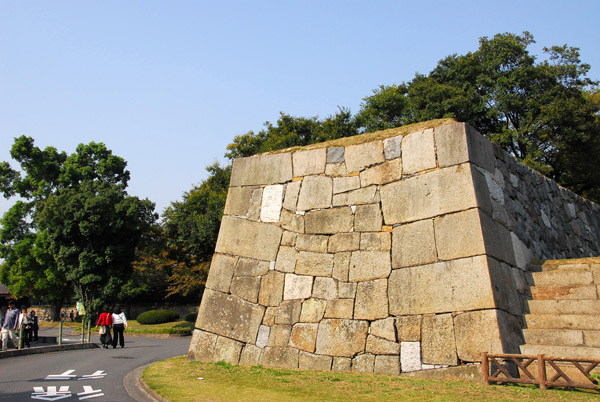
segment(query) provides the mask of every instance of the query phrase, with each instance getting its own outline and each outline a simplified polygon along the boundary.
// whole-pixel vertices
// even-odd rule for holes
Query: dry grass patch
[[[182,356],[159,362],[150,366],[144,371],[143,378],[146,384],[157,393],[172,402],[197,401],[381,401],[486,401],[542,401],[546,402],[565,401],[573,402],[598,400],[598,394],[593,392],[555,390],[541,391],[533,387],[525,386],[485,386],[479,383],[460,381],[425,380],[390,376],[347,373],[319,372],[275,369],[259,367],[232,366],[225,363],[211,363],[189,362]]]

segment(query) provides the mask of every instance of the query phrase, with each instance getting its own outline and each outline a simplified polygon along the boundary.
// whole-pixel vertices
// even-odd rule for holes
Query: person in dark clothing
[[[39,320],[36,314],[35,310],[31,310],[30,313],[30,318],[32,325],[33,342],[36,343],[38,342]]]
[[[126,327],[127,329],[127,321],[125,315],[121,310],[120,305],[117,304],[115,307],[112,315],[113,333],[112,347],[116,348],[118,342],[123,349],[124,347],[124,336],[123,334]]]
[[[100,315],[96,326],[100,328],[100,339],[103,348],[108,348],[108,344],[112,344],[111,332],[112,320],[112,315],[108,306],[104,306],[103,311]]]

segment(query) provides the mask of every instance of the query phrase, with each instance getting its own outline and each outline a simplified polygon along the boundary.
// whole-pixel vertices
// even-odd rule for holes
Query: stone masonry
[[[579,197],[516,161],[467,125],[446,119],[235,160],[225,209],[216,248],[189,351],[189,359],[283,368],[370,372],[389,374],[448,366],[480,360],[481,352],[518,353],[522,338],[523,295],[527,292],[527,271],[532,260],[600,255],[600,207]]]

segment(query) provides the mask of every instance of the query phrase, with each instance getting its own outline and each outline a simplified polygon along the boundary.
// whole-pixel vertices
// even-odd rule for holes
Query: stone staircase
[[[546,261],[543,265],[541,271],[532,273],[532,283],[531,291],[532,299],[528,301],[529,313],[525,315],[526,329],[523,330],[525,344],[521,346],[521,353],[531,355],[543,354],[556,357],[570,357],[600,359],[600,258],[587,258],[583,259]]]

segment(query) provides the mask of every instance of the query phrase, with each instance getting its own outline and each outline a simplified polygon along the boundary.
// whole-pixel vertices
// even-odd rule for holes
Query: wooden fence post
[[[488,353],[483,351],[482,356],[481,364],[482,374],[482,378],[483,382],[485,385],[489,385],[489,372]]]
[[[544,354],[538,354],[537,358],[538,360],[538,378],[539,386],[540,390],[546,390],[547,388],[546,368],[545,363]]]

